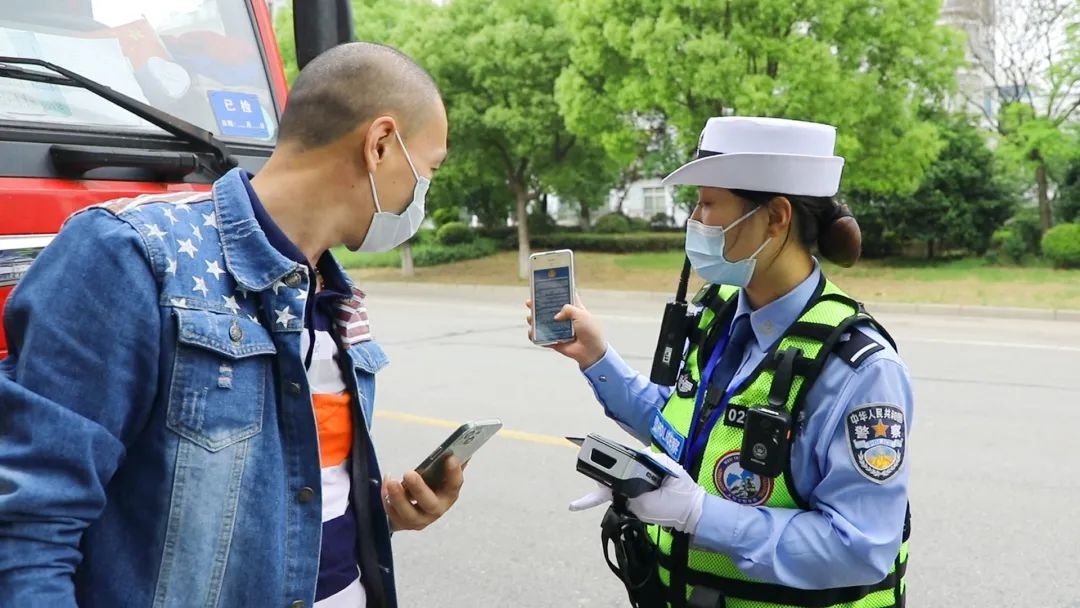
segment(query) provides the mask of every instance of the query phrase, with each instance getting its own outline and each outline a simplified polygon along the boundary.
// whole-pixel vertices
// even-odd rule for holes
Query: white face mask
[[[756,258],[771,240],[771,236],[748,258],[734,262],[727,260],[724,254],[726,246],[726,233],[761,209],[759,206],[733,222],[727,227],[707,225],[692,219],[687,222],[686,254],[696,272],[706,281],[711,284],[732,286],[744,288],[749,284],[756,266]]]
[[[406,208],[400,214],[396,214],[382,211],[372,172],[369,172],[369,180],[376,210],[366,235],[358,250],[364,252],[378,252],[389,251],[413,237],[419,229],[425,217],[425,201],[430,182],[428,178],[420,176],[399,133],[395,130],[395,135],[401,145],[408,163],[416,180],[412,199]]]

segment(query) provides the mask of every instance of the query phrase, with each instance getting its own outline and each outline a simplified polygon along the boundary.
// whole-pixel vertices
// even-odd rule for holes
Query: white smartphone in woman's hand
[[[574,341],[575,335],[572,320],[556,321],[554,317],[566,304],[572,304],[575,291],[573,251],[567,250],[550,251],[530,255],[530,281],[533,321],[533,343],[540,345],[548,345]]]

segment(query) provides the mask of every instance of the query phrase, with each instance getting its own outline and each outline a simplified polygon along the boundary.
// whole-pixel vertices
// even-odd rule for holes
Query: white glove
[[[651,455],[655,459],[677,475],[665,477],[660,488],[628,500],[628,509],[642,521],[672,528],[680,532],[693,534],[701,516],[706,492],[679,464],[663,453]]]
[[[611,501],[613,497],[612,492],[608,487],[601,485],[597,482],[597,489],[590,493],[574,501],[569,504],[569,510],[573,512],[587,510]]]
[[[642,521],[669,527],[682,532],[693,533],[701,516],[705,496],[705,492],[679,464],[664,454],[650,454],[650,456],[677,475],[665,477],[660,488],[628,500],[628,509]],[[569,509],[576,512],[599,506],[612,500],[612,491],[606,487],[599,484],[596,490],[570,503]]]

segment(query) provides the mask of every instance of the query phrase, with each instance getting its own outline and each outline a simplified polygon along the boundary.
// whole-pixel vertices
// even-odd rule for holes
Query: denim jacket
[[[218,180],[211,192],[120,199],[75,215],[41,254],[11,296],[4,315],[11,356],[0,363],[0,605],[35,607],[298,607],[313,606],[321,542],[320,456],[316,427],[300,345],[309,276],[306,268],[276,252],[260,229],[238,172]],[[362,315],[361,293],[338,302],[337,330],[345,378],[355,398],[351,503],[358,517],[360,566],[371,606],[396,606],[388,524],[380,497],[381,478],[369,432],[377,373],[388,361],[375,341],[357,339],[354,330]]]

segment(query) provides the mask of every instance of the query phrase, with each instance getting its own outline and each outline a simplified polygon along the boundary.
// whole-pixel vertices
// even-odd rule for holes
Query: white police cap
[[[836,128],[830,125],[784,119],[747,117],[714,117],[709,119],[701,134],[696,159],[684,165],[663,179],[665,185],[706,186],[808,196],[834,196],[838,191],[844,162],[843,158],[834,155]]]

